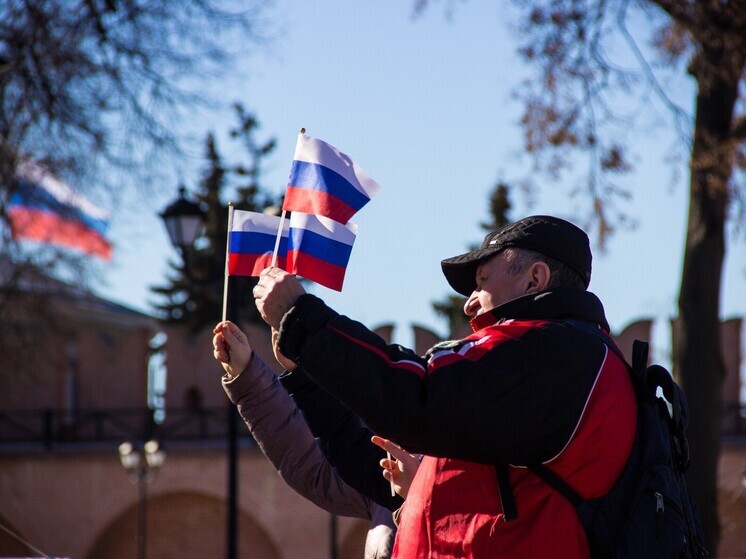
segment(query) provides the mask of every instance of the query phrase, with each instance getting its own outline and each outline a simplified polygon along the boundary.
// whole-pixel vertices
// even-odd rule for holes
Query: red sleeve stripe
[[[387,354],[376,347],[360,340],[340,330],[333,327],[328,327],[334,332],[351,341],[357,345],[362,347],[384,360],[389,367],[406,370],[417,375],[421,378],[424,378],[426,374],[425,368],[418,362],[409,360],[393,361]]]

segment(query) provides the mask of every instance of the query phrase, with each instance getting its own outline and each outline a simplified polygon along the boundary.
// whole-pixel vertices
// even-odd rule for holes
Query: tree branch
[[[731,137],[739,141],[746,140],[746,115],[741,115],[734,118],[734,121],[731,134]]]
[[[624,2],[623,6],[620,10],[617,16],[617,20],[619,28],[627,43],[633,51],[634,55],[651,85],[658,96],[674,115],[682,136],[686,136],[688,127],[690,129],[690,120],[689,115],[670,98],[661,86],[647,60],[639,48],[634,38],[626,26],[626,10],[629,2]]]
[[[658,6],[663,10],[675,21],[688,29],[695,28],[702,25],[688,8],[688,3],[677,0],[651,0],[654,4]]]

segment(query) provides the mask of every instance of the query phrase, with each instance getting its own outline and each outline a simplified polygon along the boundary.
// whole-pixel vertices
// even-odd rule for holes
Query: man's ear
[[[551,273],[549,266],[545,262],[537,261],[532,263],[527,271],[526,282],[526,286],[525,290],[526,294],[542,292],[546,290],[549,284]]]

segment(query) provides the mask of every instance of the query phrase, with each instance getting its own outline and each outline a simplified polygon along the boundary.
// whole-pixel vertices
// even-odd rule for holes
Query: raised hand
[[[241,373],[249,362],[252,354],[252,349],[245,334],[236,325],[229,321],[225,321],[217,324],[213,331],[214,332],[213,343],[213,354],[215,359],[222,365],[224,370],[230,377],[234,378]]]
[[[374,435],[371,439],[373,443],[387,451],[393,459],[386,458],[381,460],[380,464],[383,469],[383,477],[394,485],[394,489],[399,495],[405,499],[420,463],[420,457],[409,453],[398,445],[390,440]]]
[[[277,268],[267,268],[260,273],[259,280],[253,291],[256,306],[263,319],[274,329],[279,329],[280,322],[287,311],[294,305],[296,301],[305,291],[295,276]]]

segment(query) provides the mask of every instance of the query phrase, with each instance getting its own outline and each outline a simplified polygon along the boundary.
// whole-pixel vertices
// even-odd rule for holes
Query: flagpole
[[[279,246],[282,234],[283,227],[286,219],[287,211],[283,208],[279,225],[271,263],[271,267],[276,267],[277,263],[278,254]],[[306,130],[304,127],[299,130],[299,135],[305,134]]]
[[[283,209],[279,223],[278,230],[274,247],[272,259],[271,264],[272,267],[276,267],[277,263],[278,254],[279,246],[281,240],[283,227],[286,219],[287,210]]]
[[[238,484],[239,480],[238,463],[238,439],[237,414],[235,406],[228,402],[227,411],[227,461],[228,465],[227,478],[226,544],[226,559],[238,559]],[[233,203],[228,202],[228,222],[226,244],[225,271],[222,316],[222,322],[227,319],[229,288],[229,277],[230,238],[233,224],[234,210]],[[234,304],[232,304],[231,317],[234,321],[238,319]]]
[[[392,474],[390,481],[390,492],[392,497],[396,497],[395,487],[395,483],[393,475],[393,471]],[[387,451],[387,459],[390,461],[392,458],[390,451]]]
[[[228,285],[229,287],[229,267],[230,241],[230,235],[232,228],[234,207],[231,201],[228,204],[228,221],[226,245],[225,268],[222,314],[222,322],[226,321],[227,317]]]

